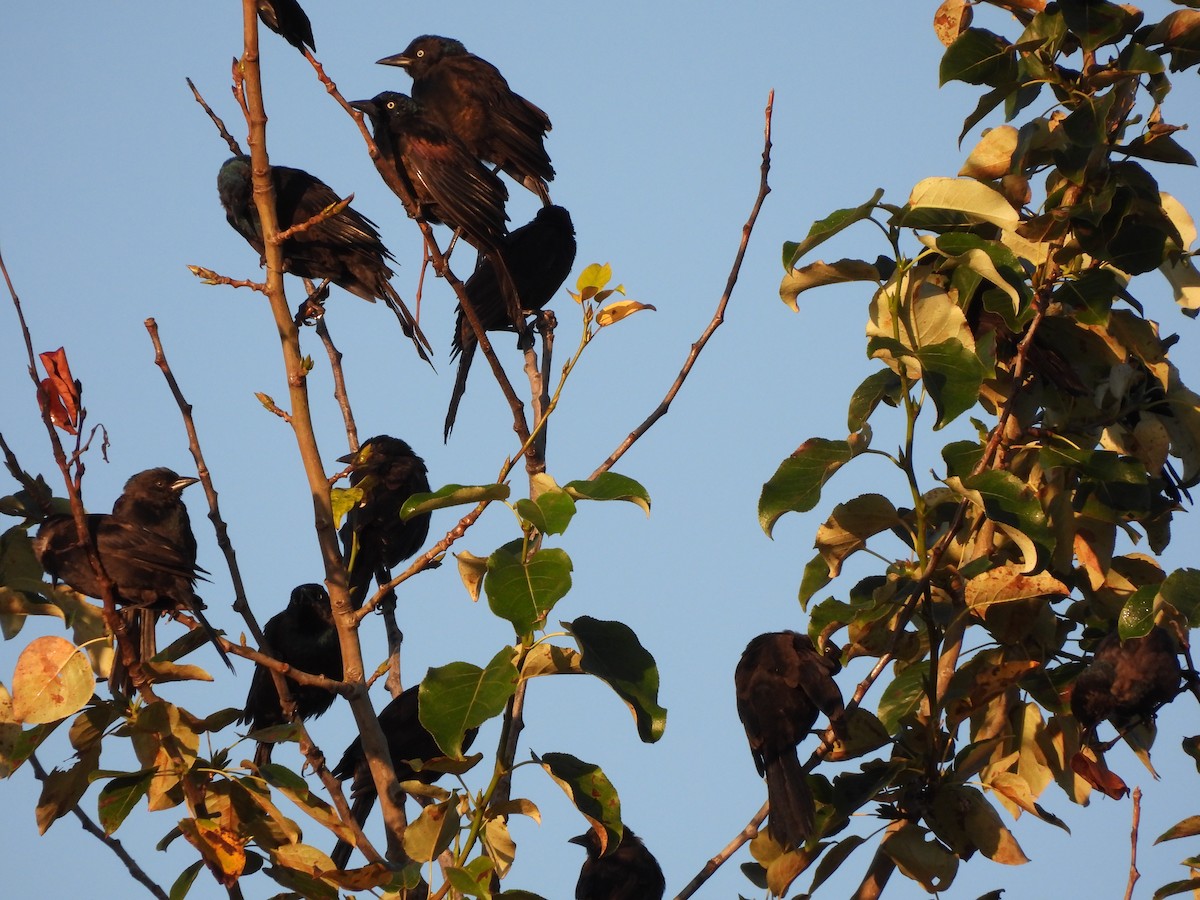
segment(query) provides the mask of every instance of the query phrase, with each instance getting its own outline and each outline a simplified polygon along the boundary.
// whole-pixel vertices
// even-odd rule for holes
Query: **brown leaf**
[[[1119,776],[1112,772],[1101,762],[1092,757],[1086,751],[1080,751],[1071,758],[1071,769],[1096,789],[1102,792],[1111,798],[1118,800],[1129,794],[1129,789],[1125,783]]]
[[[39,403],[43,409],[47,411],[54,425],[71,434],[77,434],[79,420],[81,384],[72,378],[64,348],[60,347],[55,351],[38,354],[48,377],[40,382],[38,390]]]

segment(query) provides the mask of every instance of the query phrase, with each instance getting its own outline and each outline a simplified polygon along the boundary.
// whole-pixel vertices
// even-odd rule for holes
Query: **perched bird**
[[[350,207],[286,239],[281,246],[285,271],[303,278],[329,281],[370,302],[381,299],[396,315],[406,336],[413,340],[421,357],[428,360],[425,350],[428,345],[415,320],[389,281],[394,273],[388,264],[395,259],[382,242],[374,223]],[[341,199],[327,184],[305,171],[284,166],[271,166],[271,176],[276,198],[276,214],[280,231],[308,221]],[[260,220],[254,202],[250,157],[234,156],[223,164],[218,175],[218,192],[229,223],[262,257],[265,248]]]
[[[491,254],[484,256],[465,286],[466,295],[486,331],[523,330],[526,313],[543,309],[569,275],[576,253],[575,232],[569,212],[563,206],[543,206],[533,220],[510,233],[499,251],[519,297],[519,309],[514,307],[502,285]],[[459,368],[444,426],[444,440],[448,438],[453,427],[477,344],[477,337],[460,306],[452,346],[451,360],[459,356]]]
[[[769,829],[774,840],[788,848],[798,847],[810,836],[814,822],[814,802],[797,754],[797,746],[807,735],[821,711],[825,713],[840,740],[844,738],[844,702],[832,676],[841,669],[836,657],[819,655],[808,637],[793,631],[765,633],[750,640],[735,670],[737,710],[744,726],[758,773],[766,778],[770,810]]]
[[[323,586],[313,583],[300,585],[292,591],[287,607],[268,621],[263,630],[267,645],[275,658],[302,672],[340,680],[343,676],[341,650],[333,620],[330,599]],[[286,723],[279,695],[270,671],[259,664],[255,669],[240,723],[249,725],[253,731]],[[328,710],[336,697],[336,692],[291,681],[288,686],[299,718],[303,720],[319,716]],[[271,761],[272,743],[258,742],[254,762],[259,766]]]
[[[550,120],[545,112],[513,91],[495,66],[468,51],[460,41],[435,35],[424,35],[414,39],[403,52],[378,60],[379,64],[404,67],[413,79],[412,95],[444,129],[458,137],[475,156],[497,166],[540,196],[545,204],[549,202],[546,183],[554,179],[554,170],[544,146],[545,134],[552,129]]]
[[[413,781],[429,784],[436,782],[443,773],[430,769],[415,771],[408,761],[417,760],[424,762],[446,756],[419,720],[418,685],[414,685],[389,702],[378,716],[398,782]],[[351,811],[361,828],[373,807],[377,794],[360,737],[350,744],[332,774],[341,781],[351,779]],[[330,856],[339,869],[344,869],[353,847],[340,840]],[[470,748],[478,729],[469,729],[464,735],[462,746],[464,752]]]
[[[499,247],[507,233],[505,205],[509,194],[502,180],[481,163],[460,140],[442,126],[421,103],[401,93],[384,92],[369,100],[354,101],[350,105],[364,113],[371,120],[376,143],[384,160],[396,169],[420,208],[422,216],[432,223],[442,223],[461,233],[464,240],[481,251]]]
[[[204,603],[194,592],[194,584],[205,573],[196,563],[196,542],[179,492],[197,480],[182,477],[168,468],[155,468],[131,476],[110,515],[92,514],[87,516],[88,529],[103,568],[113,582],[118,605],[135,608],[124,612],[148,611],[149,618],[126,617],[127,625],[138,633],[130,634],[142,660],[154,654],[153,625],[159,611],[185,611],[195,616],[232,672],[233,668],[215,632],[203,614]],[[68,515],[51,516],[40,526],[32,547],[45,571],[86,596],[101,599],[102,591],[84,546],[79,541],[74,519]],[[125,692],[129,690],[128,674],[114,665],[113,686]]]
[[[296,0],[257,0],[257,9],[260,20],[270,29],[281,36],[303,54],[305,45],[315,51],[315,44],[310,19]]]
[[[658,861],[627,825],[623,830],[621,843],[601,857],[599,838],[593,829],[568,840],[585,848],[588,856],[581,869],[575,892],[575,900],[661,900],[665,891],[665,880]]]
[[[353,465],[349,479],[350,487],[362,489],[362,498],[348,513],[339,533],[343,548],[343,560],[347,567],[349,595],[355,610],[362,607],[372,577],[381,585],[390,580],[390,570],[418,551],[428,535],[431,514],[421,514],[406,521],[400,518],[400,510],[410,495],[430,491],[426,466],[405,441],[386,435],[378,435],[364,442],[357,453],[340,459]]]
[[[1101,641],[1090,664],[1076,679],[1071,695],[1071,709],[1076,719],[1087,729],[1094,729],[1102,720],[1111,719],[1116,726],[1133,725],[1153,716],[1159,707],[1173,699],[1179,691],[1181,672],[1175,641],[1165,628],[1156,626],[1144,636],[1122,641],[1115,630]]]

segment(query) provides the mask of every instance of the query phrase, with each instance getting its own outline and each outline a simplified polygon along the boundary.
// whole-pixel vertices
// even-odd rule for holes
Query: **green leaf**
[[[1141,587],[1134,591],[1125,602],[1118,617],[1118,631],[1122,641],[1148,634],[1153,627],[1155,615],[1155,600],[1159,592],[1159,584],[1154,584]]]
[[[1192,878],[1185,880],[1172,882],[1165,885],[1156,890],[1152,897],[1152,900],[1162,900],[1167,897],[1188,893],[1194,894],[1197,890],[1200,890],[1200,878]]]
[[[529,503],[536,508],[539,521],[536,525],[543,534],[561,534],[565,532],[576,511],[576,505],[570,494],[558,486],[554,479],[543,472],[532,477],[532,489],[535,493],[532,501],[518,501],[519,513],[521,503]]]
[[[965,347],[957,339],[951,338],[938,344],[923,347],[915,353],[920,362],[926,387],[935,404],[938,414],[936,430],[944,427],[976,404],[984,377],[984,368],[976,353]]]
[[[1016,58],[1012,46],[1002,37],[988,30],[977,28],[969,28],[962,32],[944,53],[939,69],[939,87],[951,81],[962,81],[970,84],[996,86],[1013,82],[1016,77]]]
[[[1200,816],[1190,816],[1174,825],[1161,835],[1153,842],[1156,844],[1175,839],[1200,835]]]
[[[148,791],[152,780],[157,774],[154,769],[113,778],[102,788],[98,800],[98,814],[99,822],[106,835],[113,834]]]
[[[546,771],[598,833],[602,830],[605,836],[602,844],[619,843],[623,832],[620,814],[620,801],[616,790],[598,765],[586,762],[566,753],[547,753],[540,756],[534,754],[533,759]]]
[[[1186,617],[1191,628],[1200,627],[1200,570],[1192,568],[1182,568],[1174,571],[1159,586],[1158,594],[1164,602],[1168,603]]]
[[[994,521],[1014,527],[1024,533],[1043,549],[1050,550],[1053,546],[1053,537],[1048,528],[1045,512],[1037,498],[1026,483],[1006,471],[992,470],[963,479],[964,486],[979,493],[983,501],[987,516]]]
[[[198,860],[183,870],[172,885],[168,896],[170,900],[184,900],[204,865],[203,860]]]
[[[605,501],[620,500],[630,502],[640,507],[649,515],[651,501],[648,493],[642,485],[633,479],[613,472],[603,472],[594,479],[573,481],[563,486],[563,490],[575,500],[588,500]]]
[[[852,458],[853,454],[848,441],[832,441],[820,438],[810,438],[782,463],[770,480],[764,485],[759,502],[759,522],[766,535],[771,536],[774,525],[786,512],[805,512],[814,508],[820,498],[820,489],[833,473]]]
[[[363,500],[364,492],[362,488],[357,486],[352,488],[331,488],[331,502],[335,528],[339,528],[348,513]]]
[[[885,192],[879,187],[868,201],[856,207],[837,210],[825,218],[814,222],[804,240],[800,242],[784,242],[783,247],[783,265],[785,272],[791,270],[800,259],[814,248],[856,222],[869,218]]]
[[[510,496],[510,487],[504,484],[495,484],[468,486],[449,484],[431,493],[417,493],[410,496],[403,504],[400,515],[406,521],[414,516],[440,509],[463,505],[469,505],[487,501],[504,501]]]
[[[897,407],[902,397],[902,385],[898,374],[890,369],[883,369],[867,377],[855,391],[850,401],[847,420],[848,432],[855,433],[860,431],[881,401],[892,407]]]
[[[581,655],[580,665],[584,671],[605,681],[629,707],[634,716],[640,738],[647,743],[656,742],[664,733],[667,711],[658,704],[659,675],[653,656],[643,647],[632,629],[620,622],[599,620],[588,616],[581,616],[563,626],[577,641]]]
[[[830,263],[818,261],[801,268],[791,268],[785,275],[780,286],[780,294],[782,301],[795,312],[799,312],[797,299],[800,293],[816,287],[832,284],[862,281],[880,282],[882,277],[878,268],[873,264],[858,259],[843,259]]]
[[[905,668],[887,685],[880,699],[878,717],[889,734],[895,734],[898,730],[902,720],[917,707],[925,691],[925,679],[928,669],[920,664],[914,664]]]
[[[866,842],[864,837],[856,835],[849,835],[838,842],[822,857],[815,870],[813,881],[809,889],[810,895],[834,873],[850,855],[853,851]]]
[[[273,763],[267,763],[259,767],[259,773],[269,784],[278,789],[310,817],[320,824],[329,829],[340,839],[352,842],[353,838],[350,829],[342,823],[336,811],[326,802],[311,791],[306,781],[284,766]]]
[[[881,844],[881,848],[906,876],[916,881],[929,893],[945,892],[950,886],[957,872],[958,858],[939,842],[924,840],[929,833],[924,828],[911,824],[905,824],[898,830],[887,834]]]
[[[832,579],[829,573],[829,568],[822,555],[819,553],[806,564],[802,578],[799,594],[799,601],[803,610],[807,611],[807,604],[814,594],[830,583]]]
[[[1085,50],[1092,51],[1105,44],[1113,41],[1124,34],[1131,16],[1119,6],[1106,0],[1060,0],[1059,7],[1067,27],[1077,37]]]
[[[523,541],[517,540],[498,549],[488,558],[487,573],[482,584],[492,612],[512,623],[517,635],[524,636],[544,627],[547,616],[554,606],[570,590],[572,563],[566,552],[558,548],[542,548],[525,558]]]
[[[428,670],[419,688],[419,719],[446,755],[456,759],[462,759],[462,740],[465,732],[502,713],[508,701],[515,692],[518,680],[512,647],[505,647],[483,669],[465,662],[455,662]]]

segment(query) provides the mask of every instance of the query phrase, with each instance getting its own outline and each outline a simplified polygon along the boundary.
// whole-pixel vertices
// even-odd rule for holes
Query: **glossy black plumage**
[[[428,761],[446,756],[419,720],[419,685],[414,685],[389,702],[377,716],[384,735],[398,782],[415,781],[430,785],[439,780],[443,773],[430,769],[417,772],[405,761],[414,760]],[[352,779],[350,793],[352,814],[361,827],[373,807],[377,794],[360,738],[355,738],[331,773],[341,781]],[[352,848],[350,844],[340,841],[330,855],[338,868],[344,870]],[[463,753],[470,748],[478,729],[469,729],[464,735],[462,745]]]
[[[576,255],[575,231],[569,212],[561,206],[544,206],[532,221],[513,231],[506,239],[500,253],[520,299],[519,308],[509,301],[509,293],[503,287],[491,254],[484,256],[465,286],[467,297],[486,331],[515,331],[524,326],[525,313],[543,309],[568,277]],[[458,314],[450,359],[459,358],[459,368],[444,426],[444,439],[448,438],[453,427],[477,344],[476,335],[460,306]]]
[[[342,460],[354,464],[349,479],[350,487],[362,489],[363,497],[348,513],[339,533],[343,548],[343,560],[347,566],[350,598],[356,610],[363,605],[372,578],[383,584],[390,579],[390,570],[416,553],[429,535],[430,515],[426,513],[405,521],[400,518],[400,509],[412,494],[430,491],[425,464],[403,440],[386,435],[378,435],[364,442],[357,453]]]
[[[1173,699],[1178,692],[1182,673],[1174,640],[1166,629],[1156,625],[1147,635],[1122,642],[1117,632],[1111,633],[1101,641],[1091,662],[1076,680],[1071,695],[1071,709],[1077,720],[1086,728],[1093,728],[1107,718],[1119,727],[1136,724],[1153,716],[1159,707]]]
[[[310,19],[296,0],[257,0],[257,9],[260,20],[270,29],[281,36],[303,54],[305,45],[315,51],[315,44]]]
[[[339,680],[343,677],[342,658],[328,594],[320,584],[299,585],[291,593],[287,607],[268,621],[263,629],[264,638],[275,658],[303,672]],[[256,666],[240,722],[255,730],[285,724],[285,719],[278,692],[269,670],[262,666]],[[290,681],[289,690],[299,718],[304,720],[324,714],[336,698],[336,693],[322,688]],[[271,760],[272,743],[260,742],[256,748],[255,765],[261,765]]]
[[[545,134],[552,129],[550,119],[544,111],[513,91],[495,65],[467,51],[461,41],[434,35],[423,35],[416,38],[401,53],[378,60],[379,64],[404,67],[413,79],[412,95],[444,129],[458,137],[476,157],[496,165],[548,202],[546,183],[554,178],[554,170],[544,145]]]
[[[769,829],[773,838],[787,849],[797,847],[809,837],[814,823],[814,804],[797,752],[797,745],[808,735],[821,711],[825,713],[839,738],[844,733],[844,709],[841,694],[832,676],[841,668],[836,659],[819,654],[808,637],[790,630],[759,635],[749,642],[734,672],[737,704],[758,773],[766,778],[770,808]]]
[[[114,584],[117,604],[135,609],[122,610],[141,659],[154,654],[153,629],[158,612],[179,610],[192,614],[205,630],[228,667],[233,668],[214,630],[203,614],[204,602],[194,593],[194,584],[205,571],[196,565],[196,542],[180,492],[197,479],[183,478],[168,468],[155,468],[135,474],[127,482],[110,515],[94,514],[86,516],[89,531],[104,569]],[[99,581],[78,538],[73,517],[64,515],[49,517],[39,529],[32,546],[45,571],[86,596],[101,599]],[[126,693],[130,688],[127,673],[114,664],[113,685]],[[131,615],[142,610],[149,611],[138,616]]]
[[[281,244],[285,271],[303,278],[328,281],[368,301],[383,300],[398,318],[406,336],[413,340],[422,358],[427,358],[423,345],[428,346],[413,317],[389,281],[394,273],[388,264],[395,259],[382,242],[374,223],[350,207],[289,238]],[[271,178],[276,197],[276,217],[281,231],[306,222],[342,199],[328,185],[304,170],[283,166],[271,166]],[[261,225],[254,200],[250,157],[236,156],[223,163],[218,176],[218,192],[229,223],[262,256],[264,249]]]
[[[509,195],[503,181],[487,168],[455,137],[444,129],[419,102],[401,93],[384,92],[371,99],[351,102],[351,106],[361,111],[371,120],[376,143],[384,160],[395,168],[407,185],[426,219],[461,231],[463,239],[478,249],[484,250],[501,245],[507,233],[505,205]]]
[[[585,848],[587,857],[581,869],[575,892],[575,900],[661,900],[665,891],[665,879],[656,859],[629,827],[625,825],[619,846],[600,857],[600,843],[597,835],[592,829],[569,840]]]

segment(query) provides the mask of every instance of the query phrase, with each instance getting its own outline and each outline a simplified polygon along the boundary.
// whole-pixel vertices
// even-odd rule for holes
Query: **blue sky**
[[[555,201],[571,209],[580,239],[576,270],[607,260],[631,297],[657,306],[602,334],[584,356],[551,429],[550,471],[560,482],[585,477],[660,400],[719,299],[758,184],[764,103],[776,89],[771,187],[725,321],[668,415],[615,467],[650,490],[652,516],[624,504],[583,506],[561,544],[574,558],[574,590],[554,611],[559,620],[586,614],[627,622],[658,659],[669,720],[659,744],[641,745],[628,712],[604,685],[584,679],[539,679],[530,689],[522,754],[561,750],[601,764],[621,793],[625,817],[662,861],[671,896],[744,825],[765,798],[734,709],[731,672],[746,641],[761,631],[805,626],[795,595],[815,531],[833,504],[863,491],[902,492],[896,474],[865,462],[832,482],[812,514],[784,518],[768,541],[755,520],[759,490],[781,460],[808,436],[844,437],[846,402],[861,379],[876,369],[863,352],[869,290],[857,285],[804,294],[798,316],[778,301],[780,247],[834,209],[863,203],[879,185],[898,204],[921,177],[955,174],[977,136],[955,143],[978,92],[960,84],[937,89],[940,48],[930,27],[934,4],[633,4],[307,2],[321,60],[348,100],[409,86],[403,71],[373,64],[426,31],[453,36],[500,67],[513,87],[550,113]],[[224,222],[214,183],[227,150],[183,83],[189,75],[244,145],[245,127],[228,92],[230,60],[242,50],[239,4],[96,4],[71,1],[53,6],[14,4],[0,33],[0,248],[23,300],[38,351],[65,345],[92,423],[104,423],[112,441],[107,465],[93,452],[84,491],[91,508],[107,509],[128,474],[157,464],[193,470],[179,415],[155,366],[143,319],[155,316],[176,375],[190,401],[259,620],[280,609],[293,585],[322,577],[301,468],[290,431],[256,402],[254,391],[287,397],[272,320],[257,294],[199,284],[185,266],[199,264],[235,277],[256,277],[257,257]],[[485,367],[477,364],[450,444],[440,434],[454,371],[447,362],[454,304],[446,285],[427,279],[421,323],[436,348],[437,374],[418,361],[387,310],[335,290],[328,307],[363,438],[383,431],[405,438],[427,460],[433,484],[490,482],[514,447],[507,410]],[[314,172],[376,222],[400,264],[395,286],[411,300],[420,267],[420,235],[374,171],[357,131],[292,47],[264,31],[262,49],[271,160]],[[1033,863],[1012,870],[978,858],[965,865],[947,896],[970,898],[1003,886],[1013,896],[1114,894],[1128,872],[1129,804],[1100,799],[1079,810],[1050,788],[1042,802],[1072,827],[1073,837],[1038,821],[1020,820],[1014,831]],[[64,819],[38,840],[33,815],[38,788],[25,770],[1,786],[8,812],[0,822],[13,895],[65,896],[85,876],[93,897],[136,897],[115,857]],[[454,658],[482,664],[512,637],[507,626],[470,601],[450,564],[410,582],[401,598],[407,680]],[[513,824],[520,858],[510,883],[555,899],[570,896],[583,854],[565,841],[585,824],[546,777],[522,768],[514,792],[538,803],[544,822]],[[1128,755],[1112,754],[1118,772],[1145,790],[1141,868],[1145,890],[1182,876],[1183,843],[1150,848],[1148,841],[1196,809],[1177,779],[1194,777],[1191,762],[1165,736],[1155,754],[1161,784]],[[10,305],[0,303],[0,427],[27,469],[53,475]],[[164,886],[193,858],[181,842],[165,854],[151,849],[175,818],[135,813],[117,834]],[[1193,388],[1200,382],[1192,323],[1177,312],[1163,281],[1151,275],[1136,292],[1165,333],[1183,334],[1172,356]],[[311,383],[321,448],[330,472],[345,446],[321,345],[310,329],[301,342],[317,363]],[[200,494],[188,497],[205,567],[218,574],[205,594],[216,626],[240,630]],[[458,547],[482,555],[516,535],[514,519],[496,506]],[[875,229],[863,225],[821,250],[825,259],[886,252]],[[314,738],[335,758],[352,737],[349,715],[339,710],[314,723]],[[745,850],[700,892],[704,898],[755,894],[737,868]],[[1200,211],[1195,170],[1155,168],[1161,186]],[[1195,564],[1196,524],[1178,516],[1166,567]],[[1166,110],[1180,120],[1197,107],[1196,74],[1178,74]],[[559,358],[574,344],[579,321],[565,292],[557,301]],[[242,703],[250,672],[232,678],[217,667],[219,705]],[[43,627],[32,621],[19,640],[0,645],[0,679],[8,683],[18,648]],[[869,859],[861,849],[826,893],[845,896]],[[1162,718],[1165,735],[1195,730],[1187,699]],[[509,210],[515,226],[533,216],[534,196],[515,188]],[[875,422],[878,446],[896,444],[898,422],[884,413]],[[176,690],[166,696],[203,710],[215,692]],[[47,766],[62,763],[70,751],[60,735],[40,754]],[[925,433],[920,442],[932,468],[948,435]],[[275,884],[258,877],[244,884],[247,898],[270,897]],[[374,628],[367,656],[382,657],[382,628]],[[857,576],[853,568],[827,592],[846,592]],[[890,896],[921,895],[898,877]],[[433,518],[437,535],[455,521],[448,512]],[[1015,34],[999,15],[980,24]],[[1158,18],[1170,3],[1144,4]]]

